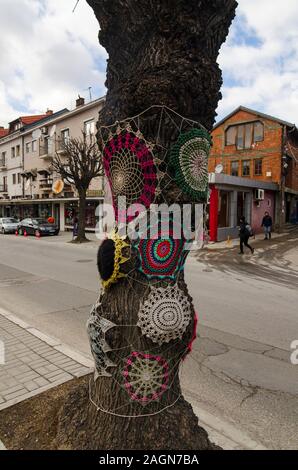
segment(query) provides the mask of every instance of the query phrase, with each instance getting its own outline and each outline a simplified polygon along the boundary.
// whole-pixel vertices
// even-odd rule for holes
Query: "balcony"
[[[45,160],[52,160],[55,155],[55,143],[52,139],[48,138],[47,138],[40,142],[39,149],[39,157]]]
[[[0,171],[4,171],[8,169],[7,168],[6,162],[4,158],[1,158],[0,161]]]

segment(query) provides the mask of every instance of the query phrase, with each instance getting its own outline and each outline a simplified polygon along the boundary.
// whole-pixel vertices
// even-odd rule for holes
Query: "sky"
[[[63,108],[73,108],[78,95],[89,98],[88,87],[92,87],[92,99],[105,95],[104,86],[107,54],[98,42],[98,24],[92,10],[84,0],[80,0],[74,13],[72,13],[77,0],[0,0],[0,124],[6,127],[8,122],[22,115],[40,113],[50,109],[57,111]],[[222,99],[217,110],[219,120],[240,105],[252,108],[298,124],[298,0],[238,0],[237,16],[233,23],[226,43],[222,46],[218,60],[223,73]]]

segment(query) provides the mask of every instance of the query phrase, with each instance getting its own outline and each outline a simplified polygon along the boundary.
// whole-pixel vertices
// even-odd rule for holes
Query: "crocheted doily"
[[[131,399],[145,405],[153,401],[158,401],[162,395],[168,388],[169,376],[169,367],[165,359],[160,356],[157,356],[140,352],[132,352],[130,356],[126,360],[126,364],[123,371],[124,385]]]
[[[197,199],[207,199],[208,183],[208,161],[211,145],[211,138],[208,132],[202,129],[197,129],[195,128],[187,132],[181,133],[177,141],[171,149],[171,165],[173,166],[175,173],[175,181],[184,192]]]
[[[134,243],[134,247],[137,251],[138,263],[137,269],[149,279],[158,278],[162,279],[167,278],[175,280],[178,273],[183,270],[188,251],[183,249],[188,241],[184,238],[180,225],[177,231],[177,224],[174,224],[171,218],[169,224],[165,230],[159,222],[154,229],[154,234],[153,238],[150,224],[139,234],[139,238]],[[176,238],[178,233],[181,238]]]
[[[176,285],[164,288],[160,287],[156,288],[152,287],[149,295],[139,311],[137,324],[141,329],[143,335],[148,337],[154,342],[159,344],[166,343],[177,338],[181,339],[191,319],[191,313],[189,301],[181,289]]]
[[[133,204],[143,204],[147,209],[154,200],[157,184],[157,170],[155,165],[151,147],[144,139],[140,132],[135,133],[131,130],[123,129],[119,128],[117,134],[111,135],[103,150],[103,159],[105,172],[111,187],[116,220],[119,220],[118,196],[125,196],[127,207]],[[128,222],[134,218],[128,217]]]
[[[113,241],[115,245],[114,260],[114,267],[113,272],[109,279],[105,280],[102,279],[102,284],[105,289],[111,286],[111,284],[116,283],[120,279],[127,276],[121,272],[121,265],[128,261],[130,259],[123,255],[123,250],[130,245],[122,239],[118,234],[117,230],[113,230],[109,236],[109,238]]]
[[[112,350],[106,341],[105,336],[107,331],[116,326],[115,324],[104,318],[95,313],[96,309],[93,308],[90,316],[87,322],[87,331],[89,339],[92,354],[94,358],[95,364],[95,379],[100,376],[105,376],[109,377],[113,376],[106,370],[111,367],[116,367],[116,365],[108,358],[107,353]]]

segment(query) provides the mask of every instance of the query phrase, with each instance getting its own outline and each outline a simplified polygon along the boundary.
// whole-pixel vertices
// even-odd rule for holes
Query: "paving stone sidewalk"
[[[85,365],[76,360],[79,356],[74,353],[74,357],[72,358],[62,352],[65,348],[54,341],[43,340],[41,332],[39,337],[30,332],[30,327],[24,324],[23,327],[0,314],[0,410],[8,407],[19,402],[74,378],[90,373],[92,364],[87,361],[82,361]],[[34,331],[38,335],[38,331],[31,328],[32,332]],[[4,358],[1,354],[4,348]]]

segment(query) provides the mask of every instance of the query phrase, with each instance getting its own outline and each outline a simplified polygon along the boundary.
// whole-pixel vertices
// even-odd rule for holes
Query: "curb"
[[[210,440],[221,447],[225,450],[269,450],[265,446],[255,441],[246,434],[228,422],[216,417],[200,407],[192,404],[193,398],[185,392],[184,396],[192,405],[194,412],[199,419],[199,424],[208,432]]]
[[[13,323],[19,326],[24,329],[29,333],[34,336],[43,341],[57,351],[62,353],[70,358],[76,362],[84,366],[93,370],[94,368],[94,362],[88,357],[72,349],[68,346],[64,344],[59,340],[43,333],[39,330],[31,326],[13,314],[12,314],[7,311],[0,308],[0,314],[6,318]]]

